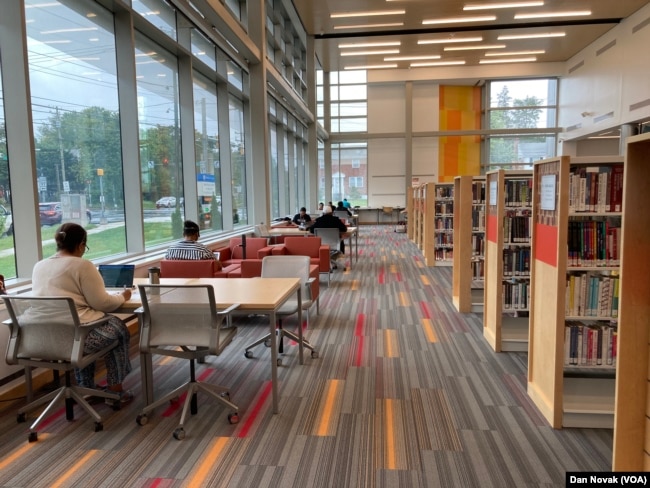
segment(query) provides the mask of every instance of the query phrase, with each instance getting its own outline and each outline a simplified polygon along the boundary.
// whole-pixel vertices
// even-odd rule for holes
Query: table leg
[[[271,366],[272,398],[272,410],[275,415],[279,412],[278,402],[277,379],[277,363],[278,357],[276,331],[276,315],[274,310],[269,315],[270,322],[271,352]]]
[[[298,326],[299,348],[299,364],[304,365],[303,353],[304,354],[303,340],[302,317],[302,285],[297,289],[298,309]]]
[[[147,353],[140,353],[141,382],[142,384],[142,394],[144,398],[145,407],[149,405],[154,401],[153,394],[153,374],[152,355]]]

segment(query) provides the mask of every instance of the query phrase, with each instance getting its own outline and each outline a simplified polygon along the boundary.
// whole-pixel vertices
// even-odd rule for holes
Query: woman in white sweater
[[[56,254],[37,263],[33,269],[32,280],[32,292],[38,296],[68,296],[73,298],[81,322],[86,323],[96,320],[115,310],[131,297],[131,290],[126,289],[120,294],[109,294],[106,290],[101,276],[93,263],[82,257],[87,249],[87,232],[79,224],[65,223],[58,228],[55,234],[57,249]],[[122,384],[125,377],[131,370],[129,355],[129,346],[130,334],[123,321],[113,315],[106,324],[92,331],[87,337],[85,343],[85,352],[90,353],[98,350],[118,339],[118,346],[104,357],[107,370],[107,380],[108,390],[120,392],[122,403],[132,400],[132,394],[124,390]],[[94,363],[85,368],[75,370],[76,382],[81,386],[95,389],[95,367]]]

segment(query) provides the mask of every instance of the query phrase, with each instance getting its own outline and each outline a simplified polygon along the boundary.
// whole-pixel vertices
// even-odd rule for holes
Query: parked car
[[[59,225],[62,221],[62,207],[60,202],[48,202],[44,203],[39,203],[39,210],[41,225]]]
[[[156,200],[156,207],[157,209],[164,208],[170,208],[175,206],[176,204],[176,197],[170,196],[160,198],[157,202]]]
[[[4,217],[4,226],[2,229],[2,235],[11,236],[13,233],[13,224],[12,215],[10,211],[4,206],[0,205],[0,219]]]

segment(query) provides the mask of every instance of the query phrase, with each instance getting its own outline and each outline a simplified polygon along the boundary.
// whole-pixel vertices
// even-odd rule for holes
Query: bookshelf
[[[646,208],[650,200],[650,133],[628,138],[626,148],[621,246],[618,353],[615,393],[615,411],[612,467],[614,471],[650,471],[650,399],[648,395],[648,383],[650,374],[649,349],[648,340],[650,333],[650,215]]]
[[[454,244],[453,265],[453,303],[458,311],[464,313],[470,312],[481,313],[483,300],[483,267],[485,224],[485,178],[474,176],[457,176],[454,180],[454,223],[453,240]]]
[[[412,218],[414,214],[414,191],[412,190],[409,192],[407,192],[406,220],[407,232],[407,238],[413,241],[414,231],[414,223],[412,222]]]
[[[554,428],[568,427],[613,428],[617,329],[616,324],[617,310],[615,293],[605,293],[605,286],[599,284],[608,281],[611,291],[617,288],[611,280],[618,280],[618,258],[621,216],[623,159],[619,156],[579,158],[561,157],[535,162],[533,173],[533,236],[531,254],[531,288],[528,365],[528,394],[544,416]],[[598,283],[597,293],[576,294],[577,290],[590,290]],[[586,277],[584,288],[577,288],[576,277]]]
[[[412,188],[413,211],[409,219],[409,225],[412,226],[412,235],[408,235],[422,252],[424,248],[424,227],[425,213],[426,191],[426,185],[424,184]]]
[[[454,183],[434,183],[433,186],[432,198],[427,198],[428,203],[434,203],[433,223],[433,239],[429,246],[425,246],[425,256],[429,266],[453,266],[454,245],[453,240],[454,218]],[[429,257],[432,251],[433,263]]]
[[[487,341],[496,352],[509,351],[528,351],[529,316],[530,262],[532,198],[532,171],[512,171],[498,170],[486,173],[486,212],[487,224],[485,244],[484,335]]]

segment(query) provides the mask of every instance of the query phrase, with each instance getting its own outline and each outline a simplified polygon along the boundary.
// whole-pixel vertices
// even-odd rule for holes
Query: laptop
[[[133,287],[134,277],[135,265],[131,264],[103,264],[98,266],[98,270],[103,279],[106,290],[116,290]]]

